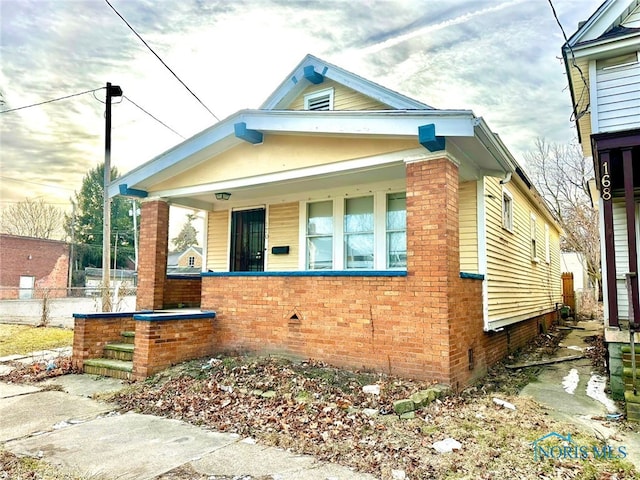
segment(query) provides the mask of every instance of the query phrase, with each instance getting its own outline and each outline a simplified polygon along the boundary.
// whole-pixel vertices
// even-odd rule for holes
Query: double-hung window
[[[344,240],[345,268],[350,269],[355,268],[374,269],[374,197],[371,196],[356,198],[349,198],[345,200],[344,231]]]
[[[306,216],[304,220],[306,241],[306,252],[304,256],[304,268],[310,270],[325,269],[348,270],[368,270],[405,269],[407,264],[406,215],[406,196],[405,192],[397,193],[375,192],[370,195],[359,197],[337,197],[333,199],[306,203]]]
[[[386,264],[387,268],[406,268],[406,193],[386,194],[386,252],[387,260]]]
[[[328,201],[316,202],[307,204],[307,214],[306,243],[307,249],[306,268],[311,270],[318,269],[333,269],[333,201]]]

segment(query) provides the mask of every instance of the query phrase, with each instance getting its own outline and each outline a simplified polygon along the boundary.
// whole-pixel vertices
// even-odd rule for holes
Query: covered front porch
[[[599,194],[604,305],[605,319],[604,331],[609,353],[610,384],[614,398],[620,400],[626,397],[629,417],[640,418],[640,398],[634,393],[631,344],[639,344],[640,338],[637,332],[640,328],[639,262],[638,249],[640,238],[640,130],[630,130],[621,132],[605,133],[591,135],[594,155],[594,166]],[[636,352],[640,353],[640,347],[636,347]],[[640,354],[637,358],[640,366]]]

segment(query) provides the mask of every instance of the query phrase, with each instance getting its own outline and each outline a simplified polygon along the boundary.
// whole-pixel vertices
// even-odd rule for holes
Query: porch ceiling
[[[209,210],[226,209],[236,207],[292,201],[311,198],[316,199],[333,195],[356,195],[368,192],[373,188],[385,187],[391,189],[403,189],[405,184],[405,166],[403,161],[377,167],[309,176],[295,179],[285,179],[249,185],[236,185],[232,182],[216,185],[212,185],[205,191],[190,194],[186,192],[176,191],[173,195],[168,192],[162,196],[170,199],[171,203],[187,207],[197,208]],[[216,200],[215,192],[226,192],[231,194],[230,200]]]

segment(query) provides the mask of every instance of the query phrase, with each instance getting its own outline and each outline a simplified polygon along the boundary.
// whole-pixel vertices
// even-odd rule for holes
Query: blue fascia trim
[[[460,272],[460,278],[467,279],[484,280],[485,278],[484,274],[480,274],[465,272]]]
[[[321,84],[324,80],[324,75],[321,74],[315,71],[314,65],[309,65],[304,67],[304,77],[312,83],[315,84]]]
[[[133,316],[133,319],[137,321],[147,321],[151,322],[156,321],[184,320],[201,319],[216,319],[216,312],[212,311],[205,311],[203,312],[175,313],[152,313],[138,314]]]
[[[128,188],[128,184],[120,184],[119,187],[119,191],[120,195],[125,196],[130,196],[135,197],[144,198],[148,196],[148,192],[138,189],[134,189]]]
[[[147,314],[152,312],[152,310],[140,310],[142,311],[128,312],[114,312],[80,313],[73,313],[73,317],[76,318],[90,319],[95,318],[116,318],[131,317],[140,314]]]
[[[201,278],[199,273],[195,273],[193,274],[167,274],[167,278],[170,279],[175,279],[179,280],[184,279],[197,279]]]
[[[263,142],[263,136],[262,132],[255,130],[247,129],[246,122],[239,122],[234,124],[234,132],[236,137],[243,140],[253,144],[258,144]]]
[[[419,133],[418,131],[419,143],[426,148],[431,152],[441,151],[445,149],[446,142],[445,137],[441,136],[436,136],[435,128],[435,124],[427,124],[418,127]]]
[[[332,277],[336,276],[349,277],[407,277],[407,271],[389,270],[322,270],[306,270],[304,271],[284,271],[262,272],[204,272],[200,275],[204,277],[252,277],[256,276],[261,277]]]

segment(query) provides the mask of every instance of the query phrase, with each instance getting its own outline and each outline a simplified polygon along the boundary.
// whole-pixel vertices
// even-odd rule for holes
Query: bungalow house
[[[559,227],[521,168],[483,119],[466,110],[441,110],[405,96],[308,54],[257,110],[241,110],[112,182],[108,195],[138,196],[142,201],[137,309],[157,311],[176,303],[175,291],[194,291],[202,311],[216,311],[208,352],[247,351],[320,359],[336,365],[370,369],[441,382],[456,387],[470,383],[510,351],[524,345],[553,321],[561,298]],[[166,277],[169,204],[198,209],[207,214],[201,275],[179,290],[176,279]],[[134,378],[154,371],[134,366]],[[144,344],[145,353],[155,337],[149,336]]]
[[[573,102],[573,113],[584,155],[593,159],[598,195],[595,201],[599,208],[601,229],[603,292],[605,320],[605,338],[609,349],[611,376],[611,387],[615,398],[622,398],[625,389],[623,378],[623,352],[631,341],[630,330],[637,331],[640,327],[640,297],[638,289],[638,240],[640,216],[638,188],[640,184],[640,0],[606,0],[578,29],[568,40],[562,50]],[[636,405],[636,416],[640,419],[640,405]]]

